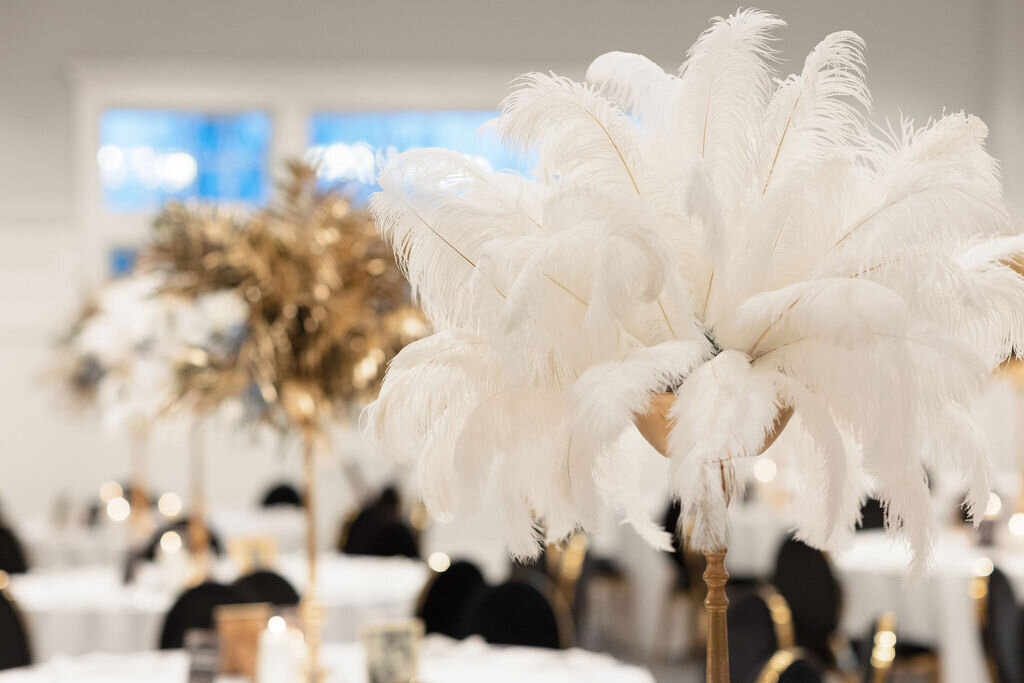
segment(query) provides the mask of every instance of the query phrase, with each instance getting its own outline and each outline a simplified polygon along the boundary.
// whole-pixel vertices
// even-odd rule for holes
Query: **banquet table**
[[[645,669],[620,662],[607,655],[577,649],[561,650],[489,645],[477,636],[459,642],[436,634],[425,637],[421,645],[419,680],[423,683],[466,683],[486,680],[490,683],[550,683],[570,681],[592,681],[602,683],[654,683],[654,677]],[[0,683],[136,683],[143,680],[149,683],[186,683],[189,664],[188,656],[183,650],[121,654],[96,653],[73,657],[62,657],[41,665],[0,673]],[[364,683],[367,679],[362,649],[356,642],[326,643],[323,652],[323,661],[327,674],[325,683]],[[215,683],[235,683],[241,679],[222,676]]]
[[[149,565],[128,585],[122,584],[118,565],[104,565],[34,572],[11,577],[10,596],[15,600],[25,619],[36,661],[44,662],[60,655],[76,655],[94,651],[115,652],[133,652],[149,650],[157,646],[164,616],[182,589],[159,565]],[[401,558],[358,557],[326,553],[320,557],[317,582],[320,600],[325,609],[324,637],[329,640],[349,640],[356,638],[360,624],[368,621],[409,616],[430,572],[422,562]],[[301,593],[306,584],[306,562],[300,554],[281,555],[276,568]],[[214,579],[231,582],[237,571],[228,562],[222,562],[214,569]]]
[[[116,523],[105,520],[93,527],[58,525],[45,518],[26,519],[17,526],[17,533],[26,550],[31,566],[41,568],[72,567],[121,562],[128,550],[129,530],[125,523]],[[213,508],[208,515],[208,523],[224,543],[235,537],[254,536],[270,536],[275,540],[278,552],[285,553],[299,552],[304,546],[305,524],[302,508],[276,506],[268,508],[248,507],[231,507]]]
[[[990,680],[980,639],[975,604],[969,593],[970,581],[980,572],[987,571],[993,564],[1008,576],[1018,595],[1024,595],[1024,554],[1007,548],[977,546],[966,530],[946,530],[937,533],[930,575],[916,584],[904,580],[910,556],[904,545],[886,537],[882,531],[865,531],[857,534],[852,547],[833,558],[834,567],[843,587],[842,629],[848,636],[866,634],[875,618],[885,611],[893,611],[897,617],[897,634],[902,639],[936,647],[939,652],[943,683],[985,683]]]

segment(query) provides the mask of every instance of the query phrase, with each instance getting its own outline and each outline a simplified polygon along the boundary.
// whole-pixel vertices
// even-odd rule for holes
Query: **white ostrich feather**
[[[777,80],[772,42],[783,21],[767,13],[745,9],[714,24],[698,38],[676,76],[637,54],[611,52],[594,61],[583,84],[551,74],[528,74],[518,81],[493,125],[507,145],[536,155],[531,176],[489,172],[457,153],[428,149],[399,155],[383,170],[371,207],[438,332],[400,352],[389,369],[379,399],[367,412],[367,426],[383,452],[418,463],[428,508],[442,518],[472,510],[492,484],[505,510],[511,553],[523,556],[594,522],[600,504],[612,504],[649,543],[664,547],[668,538],[643,512],[652,494],[637,484],[637,459],[655,456],[632,425],[657,393],[673,391],[667,491],[681,500],[691,548],[717,550],[728,545],[727,506],[743,492],[746,472],[785,405],[796,413],[773,452],[789,450],[798,488],[797,535],[821,548],[837,548],[850,536],[869,485],[886,508],[887,526],[910,541],[918,574],[927,566],[932,527],[925,465],[955,466],[964,477],[971,514],[983,506],[989,482],[986,448],[964,409],[996,364],[1024,348],[1024,237],[1013,234],[995,162],[984,149],[988,129],[972,115],[949,114],[920,127],[905,119],[886,129],[871,125],[863,40],[847,30],[828,35],[808,56],[800,73]]]

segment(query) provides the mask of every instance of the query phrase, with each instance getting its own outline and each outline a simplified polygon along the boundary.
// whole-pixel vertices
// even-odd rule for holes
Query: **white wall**
[[[574,65],[577,77],[591,58],[611,48],[643,52],[666,66],[675,66],[710,16],[733,11],[734,2],[622,0],[377,0],[373,2],[246,0],[0,0],[0,369],[0,500],[23,512],[41,512],[55,490],[92,491],[103,480],[126,470],[126,445],[105,438],[89,421],[75,421],[59,411],[53,392],[41,379],[51,339],[70,314],[85,285],[82,232],[76,211],[72,69],[80,61],[243,63],[301,70],[310,65],[353,67],[386,64],[492,63],[539,70],[554,64]],[[1024,129],[1018,121],[1024,94],[1018,75],[1024,63],[1024,10],[1019,0],[869,0],[826,2],[777,1],[766,7],[790,21],[781,46],[788,70],[797,70],[804,54],[828,31],[851,27],[868,41],[869,78],[879,114],[895,115],[898,106],[918,119],[962,107],[992,120],[992,149],[1004,159],[1008,190],[1016,203],[1024,193]],[[218,469],[213,493],[229,501],[248,501],[276,468],[283,467],[267,450],[253,449],[238,439],[219,441],[218,449],[228,452]],[[155,475],[164,486],[181,487],[185,477],[176,464],[185,440],[175,437],[154,448]]]

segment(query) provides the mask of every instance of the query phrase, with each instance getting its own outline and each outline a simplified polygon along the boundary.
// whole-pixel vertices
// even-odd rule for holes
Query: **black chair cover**
[[[672,536],[674,549],[670,556],[675,570],[676,590],[681,591],[687,591],[691,586],[691,574],[680,537],[677,532],[681,508],[679,500],[674,500],[669,503],[663,516],[662,525]]]
[[[873,497],[867,499],[861,508],[861,520],[857,526],[857,530],[865,530],[880,529],[884,528],[884,523],[885,517],[883,508],[879,500]]]
[[[417,539],[411,528],[401,519],[398,496],[394,488],[389,487],[384,490],[377,499],[362,509],[343,532],[340,546],[343,553],[362,555],[419,557],[419,548]]]
[[[272,571],[266,570],[258,570],[236,580],[232,585],[240,594],[245,596],[250,602],[265,602],[280,606],[289,606],[298,605],[300,597],[293,586],[282,576]]]
[[[31,653],[25,628],[19,613],[4,591],[0,589],[0,670],[31,665],[32,661]]]
[[[554,648],[560,648],[562,643],[559,621],[554,608],[542,589],[534,582],[514,580],[483,590],[469,609],[467,634],[480,634],[488,643]]]
[[[779,675],[778,683],[824,683],[823,669],[809,656],[802,656],[797,658]],[[752,678],[745,679],[747,683],[757,683],[757,671]]]
[[[284,506],[289,506],[302,507],[302,497],[298,489],[291,484],[285,483],[280,483],[270,488],[261,500],[261,507]]]
[[[165,617],[159,643],[159,649],[180,649],[183,645],[186,632],[192,629],[210,629],[214,627],[214,611],[217,606],[228,604],[244,604],[250,600],[233,587],[211,582],[205,582],[184,592],[178,598]]]
[[[426,633],[439,633],[460,639],[464,635],[461,630],[465,622],[465,612],[473,597],[486,586],[483,575],[476,565],[467,561],[454,561],[446,571],[436,574],[426,588],[417,611],[417,616],[423,620]]]
[[[834,666],[835,660],[828,640],[837,628],[841,601],[841,588],[824,554],[795,539],[790,539],[783,543],[778,553],[773,584],[788,603],[791,610],[797,645],[807,650],[828,666]]]
[[[24,573],[28,571],[28,564],[21,544],[18,538],[11,528],[0,526],[0,570],[4,571],[10,574]]]
[[[756,677],[765,663],[779,647],[776,637],[770,609],[761,596],[755,593],[748,593],[730,602],[727,615],[728,640],[729,644],[741,644],[729,648],[729,664],[731,677],[738,681],[746,681]]]
[[[983,639],[987,653],[994,663],[999,683],[1024,683],[1024,649],[1021,648],[1024,631],[1021,627],[1021,617],[1012,586],[1005,574],[997,568],[993,570],[989,578],[986,602],[986,618],[983,630]]]

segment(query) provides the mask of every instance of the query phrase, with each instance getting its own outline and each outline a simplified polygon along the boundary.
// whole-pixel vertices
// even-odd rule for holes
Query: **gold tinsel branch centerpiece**
[[[342,194],[318,187],[315,168],[293,162],[277,197],[267,208],[249,215],[176,203],[168,205],[155,221],[152,241],[140,257],[140,268],[167,274],[166,292],[188,298],[212,310],[206,342],[187,346],[178,364],[180,401],[197,412],[205,412],[232,398],[243,396],[248,415],[286,430],[296,427],[315,430],[325,418],[347,416],[348,411],[375,397],[386,363],[406,344],[425,333],[425,320],[411,301],[409,287],[366,212],[354,208]],[[246,305],[244,326],[217,328],[218,309],[231,308],[231,298]]]
[[[422,336],[427,328],[422,314],[412,303],[409,286],[367,213],[356,209],[340,193],[320,188],[315,168],[293,162],[277,198],[266,208],[249,215],[172,203],[156,218],[152,242],[140,258],[140,268],[165,275],[165,294],[189,299],[194,322],[184,324],[180,335],[189,341],[176,363],[179,393],[175,403],[200,415],[240,396],[249,418],[301,436],[304,448],[306,547],[309,574],[300,609],[309,651],[308,681],[320,680],[319,650],[323,615],[317,596],[316,479],[315,451],[323,441],[325,423],[331,418],[343,418],[376,396],[385,366],[405,344]]]

